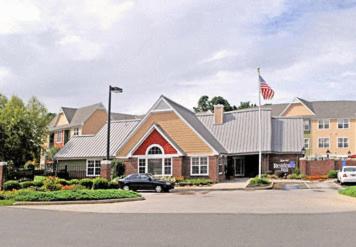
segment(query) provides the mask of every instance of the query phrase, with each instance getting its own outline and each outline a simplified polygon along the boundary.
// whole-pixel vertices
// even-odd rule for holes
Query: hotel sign
[[[273,163],[273,167],[274,169],[281,170],[281,172],[285,172],[287,173],[290,166],[290,164],[289,160],[280,160],[280,163]]]

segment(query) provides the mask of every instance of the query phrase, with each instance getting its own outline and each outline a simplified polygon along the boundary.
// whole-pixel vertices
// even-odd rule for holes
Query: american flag
[[[272,99],[274,95],[274,91],[273,90],[261,76],[259,74],[260,90],[260,91],[262,95],[264,100],[270,100]]]

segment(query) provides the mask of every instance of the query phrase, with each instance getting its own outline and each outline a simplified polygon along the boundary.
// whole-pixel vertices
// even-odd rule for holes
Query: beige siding
[[[118,151],[117,156],[122,157],[127,156],[130,151],[136,144],[144,135],[153,124],[157,124],[171,137],[184,152],[188,154],[209,154],[214,153],[205,142],[186,124],[173,112],[162,112],[160,113],[152,113],[139,128],[124,146]]]
[[[296,116],[300,116],[313,115],[310,111],[310,110],[306,108],[303,104],[299,103],[295,103],[295,104],[290,105],[288,109],[287,109],[283,115],[284,116],[289,117]]]
[[[103,127],[107,120],[107,115],[106,111],[101,110],[97,110],[86,120],[82,128],[81,133],[83,135],[91,135],[95,134]]]
[[[56,123],[56,126],[60,126],[68,124],[68,122],[64,114],[62,113],[60,113],[58,119]]]
[[[354,155],[356,152],[356,120],[354,119],[350,120],[350,124],[349,128],[345,129],[339,129],[337,123],[338,125],[338,119],[330,119],[330,124],[329,129],[318,129],[318,120],[313,120],[311,126],[311,145],[312,149],[311,151],[311,155],[321,156],[326,154],[327,149],[333,154],[338,155],[347,155],[348,151],[351,151]],[[349,148],[339,148],[337,138],[349,138]],[[329,142],[330,148],[325,148],[319,148],[319,138],[324,138],[322,137],[329,138]]]

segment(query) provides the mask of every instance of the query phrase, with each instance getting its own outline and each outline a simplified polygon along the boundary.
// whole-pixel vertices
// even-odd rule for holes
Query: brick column
[[[101,166],[100,177],[110,180],[111,180],[111,167],[112,169],[111,161],[109,160],[102,160],[101,162]]]
[[[172,176],[176,177],[180,177],[183,176],[182,169],[183,164],[183,160],[182,157],[175,157],[171,160],[173,160],[172,165]]]
[[[5,181],[5,176],[6,172],[5,171],[7,163],[5,162],[0,162],[0,190],[4,189],[3,188],[3,185]]]

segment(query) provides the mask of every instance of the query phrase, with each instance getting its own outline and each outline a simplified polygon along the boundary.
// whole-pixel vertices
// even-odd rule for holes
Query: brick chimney
[[[224,123],[224,106],[220,104],[216,105],[214,105],[214,124],[215,124],[219,125]]]

